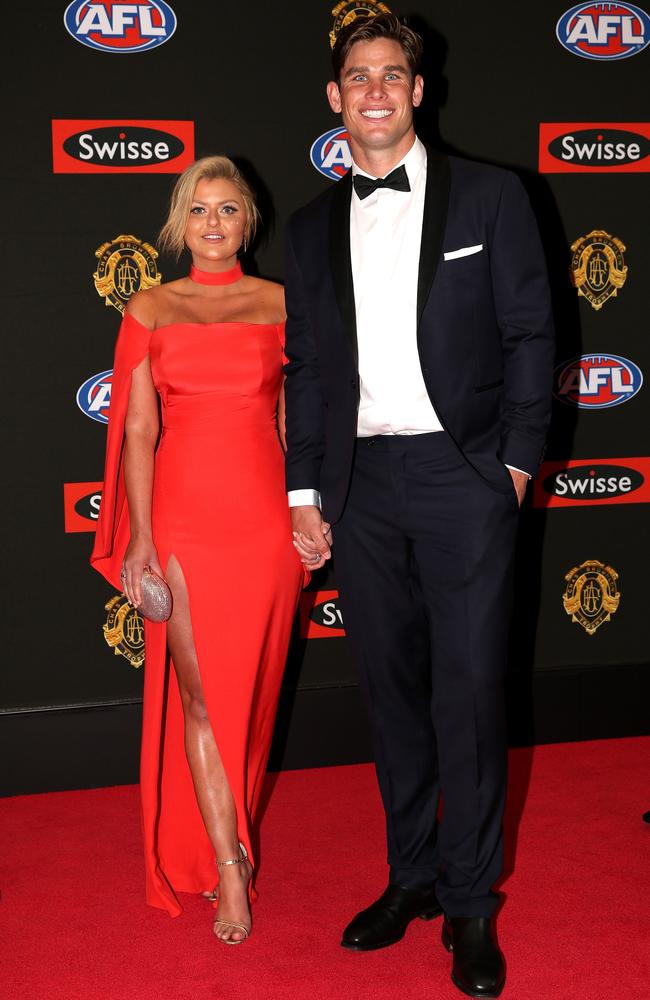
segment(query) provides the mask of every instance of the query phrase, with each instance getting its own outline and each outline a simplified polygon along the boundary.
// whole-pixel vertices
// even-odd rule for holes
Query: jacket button
[[[427,368],[423,368],[422,371],[423,375],[428,375],[429,373],[429,369]]]
[[[353,379],[349,381],[352,388],[356,388],[357,387],[357,383],[356,380]]]

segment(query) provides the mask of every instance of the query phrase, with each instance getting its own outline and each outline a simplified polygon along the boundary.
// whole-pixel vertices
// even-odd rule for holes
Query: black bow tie
[[[356,174],[353,178],[354,188],[360,200],[363,200],[376,190],[380,188],[388,188],[393,190],[407,192],[411,190],[405,166],[401,165],[390,173],[384,178],[373,179],[361,174]]]

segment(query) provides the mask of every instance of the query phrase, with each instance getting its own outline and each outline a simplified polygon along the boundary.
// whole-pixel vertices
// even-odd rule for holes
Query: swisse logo
[[[543,463],[534,484],[533,506],[538,507],[560,507],[624,503],[650,503],[650,458],[611,459],[559,461]]]
[[[578,123],[540,123],[539,170],[546,173],[615,171],[622,172],[650,172],[650,123],[614,123],[600,124]]]
[[[613,355],[602,355],[590,354],[575,358],[559,366],[555,371],[554,396],[562,402],[585,409],[607,408],[622,404],[638,393],[643,383],[642,373],[638,366],[627,359]]]
[[[152,173],[179,173],[194,160],[194,123],[190,121],[84,120],[52,120],[53,173],[114,173],[129,172]]]
[[[545,173],[579,172],[650,172],[650,123],[616,123],[600,124],[578,123],[540,123],[539,171]]]
[[[580,165],[586,163],[597,167],[601,165],[605,166],[612,162],[625,164],[637,162],[647,154],[649,144],[645,138],[620,130],[588,129],[554,139],[549,145],[549,151],[551,155],[566,162],[574,162]]]
[[[107,424],[111,395],[112,379],[113,373],[111,369],[89,377],[79,388],[76,398],[77,404],[84,414],[94,420],[103,424]]]
[[[324,601],[313,608],[310,616],[311,620],[321,627],[341,629],[343,625],[342,613],[335,598]]]
[[[344,636],[343,617],[338,601],[338,591],[326,591],[314,592],[307,591],[301,595],[300,606],[300,633],[302,638],[328,638]]]
[[[343,127],[338,127],[323,134],[316,139],[310,148],[310,158],[313,166],[323,175],[334,180],[338,180],[345,175],[352,165],[352,157],[349,144],[347,130]]]
[[[84,483],[64,483],[64,520],[66,533],[85,532],[95,531],[99,514],[103,484],[102,482],[88,482]]]
[[[94,49],[111,53],[124,54],[145,51],[165,43],[175,32],[177,22],[173,9],[162,0],[148,0],[138,3],[120,3],[113,0],[100,0],[93,2],[86,0],[73,0],[64,13],[64,23],[67,31],[79,42]]]
[[[627,3],[594,2],[579,4],[566,11],[559,20],[556,27],[557,37],[563,47],[573,54],[584,58],[600,60],[614,60],[626,58],[642,51],[650,40],[650,19],[644,10]]]
[[[643,477],[627,469],[620,470],[612,466],[603,466],[596,468],[585,466],[557,474],[544,481],[544,487],[559,497],[573,497],[577,495],[587,500],[597,499],[604,494],[613,497],[621,496],[642,485],[644,481]]]

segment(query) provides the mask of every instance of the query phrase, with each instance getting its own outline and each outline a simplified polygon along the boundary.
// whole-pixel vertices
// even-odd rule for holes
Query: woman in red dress
[[[141,791],[148,902],[177,916],[181,911],[176,892],[215,892],[215,935],[228,944],[242,943],[250,933],[253,865],[251,829],[263,782],[290,633],[304,573],[292,539],[277,418],[282,409],[284,300],[281,285],[243,275],[237,255],[254,233],[257,212],[250,189],[230,159],[211,156],[196,162],[179,177],[160,243],[179,255],[185,244],[193,258],[189,276],[136,294],[128,304],[116,347],[103,496],[92,563],[136,608],[141,600],[140,580],[145,566],[165,577],[173,595],[173,614],[166,624],[145,623],[146,658],[141,765]]]

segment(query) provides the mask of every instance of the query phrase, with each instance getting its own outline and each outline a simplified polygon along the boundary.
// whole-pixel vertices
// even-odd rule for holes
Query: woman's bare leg
[[[173,613],[167,624],[167,639],[179,686],[184,716],[185,748],[200,811],[217,859],[223,861],[241,857],[238,837],[236,807],[207,713],[193,637],[187,588],[177,558],[170,556],[166,578],[174,598]],[[245,863],[219,868],[219,900],[217,915],[219,919],[251,926],[247,890],[251,872],[250,865]],[[215,932],[223,940],[241,940],[246,936],[241,930],[218,925]]]

